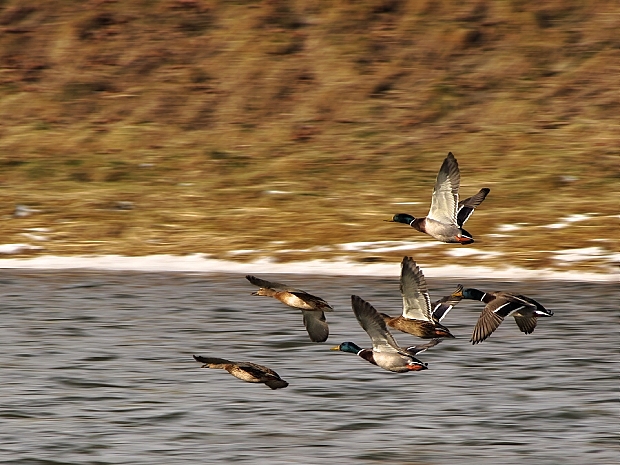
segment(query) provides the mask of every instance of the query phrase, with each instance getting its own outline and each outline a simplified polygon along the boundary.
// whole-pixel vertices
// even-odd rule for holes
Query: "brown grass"
[[[29,6],[9,0],[0,5],[0,199],[3,206],[2,243],[23,242],[26,228],[50,228],[42,254],[117,253],[130,255],[205,252],[224,257],[234,249],[262,249],[241,258],[343,242],[424,238],[407,228],[382,222],[398,210],[425,215],[436,173],[446,152],[453,150],[461,166],[463,196],[487,185],[493,192],[468,224],[483,249],[510,252],[510,259],[526,266],[550,265],[538,251],[615,244],[618,217],[618,198],[620,182],[619,148],[620,9],[614,1],[581,2],[573,0],[535,1],[304,1],[224,2],[192,0],[70,2],[41,1]],[[598,217],[560,230],[540,227],[574,213],[595,213]],[[488,237],[500,224],[526,222],[529,226],[502,240]],[[420,256],[440,262],[455,262],[442,248],[421,249]],[[280,259],[341,256],[343,252],[283,253]],[[11,218],[14,204],[24,204],[42,211],[26,218]],[[395,259],[399,254],[380,254],[377,259]],[[393,202],[420,201],[404,208]]]

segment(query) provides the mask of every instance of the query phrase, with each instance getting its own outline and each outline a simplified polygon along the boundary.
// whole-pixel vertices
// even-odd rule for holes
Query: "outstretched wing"
[[[209,357],[199,356],[193,355],[193,358],[198,362],[202,363],[206,365],[210,368],[224,368],[224,365],[230,365],[236,363],[225,359],[213,357]]]
[[[462,201],[458,203],[457,220],[458,227],[462,227],[463,225],[469,218],[473,213],[475,208],[483,202],[490,191],[490,188],[482,188],[477,194]]]
[[[534,330],[537,324],[537,318],[536,314],[520,314],[519,312],[515,312],[513,315],[516,323],[519,327],[520,331],[526,334],[531,334]]]
[[[310,338],[314,342],[322,342],[326,341],[329,335],[329,331],[323,311],[313,310],[302,310],[303,316],[303,321]]]
[[[552,316],[553,312],[547,309],[541,304],[535,300],[531,298],[521,295],[514,295],[513,297],[520,300],[524,303],[529,303],[533,307],[535,307],[535,313],[539,316]]]
[[[400,289],[403,300],[403,310],[402,314],[404,318],[428,321],[432,322],[432,316],[430,299],[427,284],[422,271],[411,257],[404,257],[401,264],[402,268],[400,282]]]
[[[444,224],[456,224],[457,216],[458,195],[460,184],[460,174],[458,164],[451,151],[444,161],[437,176],[431,201],[431,206],[427,217]]]
[[[440,322],[448,313],[452,308],[462,300],[462,291],[463,287],[462,285],[458,285],[455,291],[451,294],[440,299],[433,304],[432,317],[435,322]]]
[[[290,384],[284,380],[280,378],[276,379],[273,379],[267,380],[263,383],[273,390],[281,388],[285,388]]]
[[[239,370],[246,372],[249,376],[255,380],[262,382],[272,389],[284,388],[288,386],[288,382],[282,380],[278,374],[273,370],[265,366],[250,362],[239,362],[237,366]],[[247,380],[242,375],[241,379]]]
[[[304,291],[295,290],[293,291],[288,291],[289,293],[298,298],[306,304],[308,305],[304,308],[313,308],[319,310],[330,312],[334,309],[323,299],[314,295],[308,293]],[[303,309],[304,305],[296,307]]]
[[[398,346],[395,340],[389,331],[383,319],[377,311],[372,305],[356,295],[352,295],[352,307],[356,317],[361,326],[368,334],[372,341],[374,351],[381,352],[398,352]]]
[[[432,339],[427,343],[415,346],[407,347],[406,351],[413,355],[423,352],[430,348],[435,346],[441,342],[442,340],[438,338],[434,338],[436,339]]]
[[[279,375],[273,370],[263,365],[261,365],[251,362],[238,362],[236,364],[238,368],[246,372],[254,377],[259,379],[265,377],[271,379],[280,379]]]
[[[520,310],[534,307],[530,303],[515,296],[509,295],[500,295],[485,306],[475,326],[471,340],[472,343],[475,344],[483,341],[492,334],[506,317]]]
[[[251,283],[261,288],[266,288],[273,289],[279,291],[292,291],[301,293],[306,294],[305,291],[291,287],[285,284],[264,280],[251,275],[246,275],[246,279]]]

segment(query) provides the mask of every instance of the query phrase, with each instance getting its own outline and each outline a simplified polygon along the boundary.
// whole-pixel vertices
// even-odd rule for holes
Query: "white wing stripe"
[[[493,311],[493,312],[497,314],[498,313],[505,307],[509,305],[514,304],[514,302],[506,302],[506,303],[500,306]],[[508,316],[514,313],[515,312],[525,308],[527,308],[528,307],[524,305],[520,305],[520,306],[513,309],[505,316]]]

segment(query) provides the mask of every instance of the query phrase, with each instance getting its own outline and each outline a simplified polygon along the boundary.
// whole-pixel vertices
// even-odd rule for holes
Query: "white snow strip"
[[[356,242],[340,244],[336,246],[344,251],[361,252],[371,252],[375,253],[405,250],[412,250],[437,246],[441,244],[440,242],[419,242],[397,241],[376,241],[374,242]]]
[[[50,239],[46,236],[40,235],[29,233],[21,233],[22,237],[23,236],[27,239],[35,241],[46,241]]]
[[[265,194],[276,195],[286,195],[291,194],[293,193],[288,191],[274,190],[268,190],[263,192],[267,193]]]
[[[453,248],[446,250],[446,254],[450,256],[457,257],[470,257],[474,258],[483,259],[491,258],[503,255],[504,254],[500,252],[488,251],[482,251],[478,249],[471,247],[465,248]]]
[[[517,230],[521,228],[521,226],[520,225],[512,224],[502,224],[504,225],[499,225],[497,228],[498,231],[504,232],[508,232]]]
[[[256,253],[260,253],[262,251],[258,249],[238,249],[240,250],[236,250],[227,252],[227,255],[234,256],[248,254]]]
[[[19,243],[17,244],[4,244],[0,245],[0,254],[8,254],[6,255],[15,254],[19,254],[27,251],[36,250],[41,250],[44,248],[41,246],[32,246],[28,244]],[[0,268],[2,262],[0,260]]]
[[[569,223],[587,220],[592,218],[593,217],[589,214],[574,214],[569,216],[562,219],[562,221]]]
[[[575,214],[559,219],[560,222],[541,226],[550,229],[558,229],[563,228],[568,226],[572,223],[586,220],[591,219],[593,214]]]
[[[273,251],[272,253],[282,254],[287,253],[309,253],[326,252],[333,251],[333,248],[330,246],[315,246],[305,249],[282,249]]]
[[[616,253],[612,253],[600,247],[586,247],[588,248],[571,249],[556,251],[552,259],[568,262],[575,262],[596,259],[606,259],[610,261],[620,261],[620,254]]]
[[[384,263],[361,263],[342,260],[315,260],[300,262],[274,263],[268,258],[245,263],[212,259],[202,253],[182,256],[166,255],[155,255],[139,257],[128,257],[115,255],[63,257],[57,256],[40,256],[28,259],[0,259],[0,269],[22,269],[59,270],[80,269],[114,271],[173,272],[227,273],[251,274],[270,273],[339,275],[358,276],[380,276],[397,278],[400,274],[400,262]],[[525,280],[531,279],[536,280],[580,281],[595,282],[617,282],[619,276],[614,273],[602,273],[562,272],[544,269],[532,270],[513,267],[499,269],[480,266],[467,267],[456,265],[433,267],[420,263],[426,277],[435,278],[460,278],[467,276],[472,279]]]

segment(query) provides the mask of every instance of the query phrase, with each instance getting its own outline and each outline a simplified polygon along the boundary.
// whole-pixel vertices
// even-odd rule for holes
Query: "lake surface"
[[[556,315],[541,320],[533,335],[522,335],[509,317],[487,341],[473,347],[468,341],[482,304],[470,301],[461,302],[443,321],[457,337],[418,356],[430,366],[426,371],[403,374],[389,373],[351,354],[329,351],[330,347],[349,340],[366,347],[371,343],[351,312],[350,294],[358,294],[381,311],[397,315],[401,307],[397,278],[339,277],[263,274],[263,278],[284,282],[325,298],[336,310],[327,315],[331,335],[326,344],[310,343],[299,313],[272,299],[250,295],[255,289],[242,275],[220,274],[0,270],[0,370],[0,464],[171,464],[202,463],[305,464],[563,464],[611,464],[620,461],[619,422],[618,310],[619,292],[616,284],[564,282],[493,282],[468,279],[460,283],[481,289],[518,291],[538,300]],[[222,370],[201,369],[192,353],[269,365],[291,384],[288,388],[273,391],[261,384],[244,383]],[[428,279],[433,300],[451,291],[458,281]],[[394,335],[403,347],[421,342],[415,337],[395,331]]]

